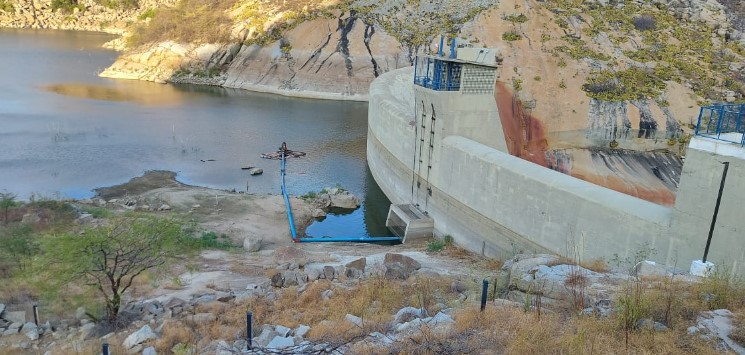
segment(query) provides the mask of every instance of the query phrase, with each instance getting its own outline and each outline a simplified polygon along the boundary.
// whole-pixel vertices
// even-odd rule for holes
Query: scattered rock
[[[36,324],[32,322],[26,322],[28,323],[24,324],[22,330],[25,336],[31,340],[37,340],[39,337],[39,330]]]
[[[315,264],[306,264],[303,270],[307,278],[308,282],[311,282],[319,279],[323,277],[324,275],[324,271],[323,266]]]
[[[295,345],[294,339],[291,337],[287,337],[275,336],[269,343],[266,347],[268,349],[279,349],[284,348],[291,347]]]
[[[151,346],[152,347],[148,347],[144,349],[143,350],[142,355],[157,355],[156,349],[155,348]]]
[[[329,265],[323,267],[324,274],[324,278],[328,280],[334,280],[335,276],[335,268],[332,266],[327,266]]]
[[[291,330],[290,328],[280,325],[278,325],[274,327],[275,332],[277,332],[277,335],[281,337],[286,337],[290,334]]]
[[[310,331],[311,327],[306,325],[302,325],[302,324],[295,328],[295,329],[293,333],[295,336],[304,337]]]
[[[216,320],[216,315],[212,313],[198,313],[188,317],[188,319],[196,323],[201,323],[212,322]]]
[[[153,332],[149,325],[146,325],[137,331],[131,334],[124,340],[123,345],[125,349],[131,349],[140,344],[146,341],[153,339],[157,339],[157,335]]]
[[[277,264],[295,262],[299,266],[304,266],[307,261],[307,257],[306,253],[302,250],[296,247],[292,246],[283,246],[278,248],[274,252],[274,260]]]
[[[87,323],[89,324],[82,325],[80,328],[80,334],[79,339],[83,340],[87,339],[92,335],[95,328],[96,327],[94,323]]]
[[[250,168],[249,170],[248,168],[248,173],[253,176],[258,175],[264,174],[263,173],[263,169],[259,168]]]
[[[658,331],[665,331],[670,329],[665,325],[650,318],[644,318],[646,319],[641,319],[637,321],[636,326],[637,329],[651,330]]]
[[[158,211],[169,211],[173,208],[167,204],[162,204],[158,209]]]
[[[363,276],[365,271],[366,263],[366,258],[363,257],[348,263],[344,266],[346,270],[345,275],[350,278],[359,278]]]
[[[404,255],[392,253],[387,253],[384,258],[385,276],[388,279],[396,279],[405,280],[415,271],[421,268],[421,264],[412,258]]]
[[[351,314],[346,314],[345,319],[350,322],[359,327],[362,327],[363,322],[361,318],[353,315]]]
[[[8,321],[12,323],[18,323],[22,324],[26,322],[26,311],[6,311],[4,314],[3,318]]]
[[[458,293],[463,293],[467,291],[467,287],[465,283],[461,281],[457,280],[456,280],[454,281],[453,281],[450,288],[451,292]]]
[[[6,307],[5,306],[5,305],[0,303],[0,316],[1,318],[4,312]]]
[[[645,260],[640,262],[635,266],[634,271],[634,275],[639,277],[662,276],[666,276],[670,274],[665,266],[652,261]]]
[[[260,250],[262,245],[263,241],[261,237],[245,237],[244,239],[243,246],[246,251],[251,252],[256,252]]]
[[[260,335],[257,337],[253,338],[253,343],[254,343],[260,347],[267,347],[268,344],[277,336],[277,332],[272,329],[274,328],[270,327],[265,327],[262,331]]]
[[[425,315],[425,311],[421,309],[413,307],[404,307],[397,312],[394,318],[394,323],[398,324],[408,322],[414,319],[419,318],[423,318]]]
[[[359,198],[358,198],[347,191],[343,191],[339,190],[334,194],[330,194],[330,203],[329,207],[335,208],[346,209],[355,209],[360,206],[360,202]]]
[[[27,213],[22,216],[21,224],[35,224],[40,222],[41,221],[41,217],[36,213]]]
[[[333,296],[333,291],[331,290],[326,290],[322,292],[321,291],[321,295],[322,299],[326,300],[330,300]]]

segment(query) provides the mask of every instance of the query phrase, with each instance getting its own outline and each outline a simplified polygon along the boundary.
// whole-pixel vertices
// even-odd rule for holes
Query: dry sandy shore
[[[426,241],[403,245],[377,245],[357,243],[292,243],[282,195],[254,195],[187,185],[176,181],[176,173],[165,171],[152,171],[121,185],[96,189],[97,196],[90,202],[100,204],[107,200],[106,205],[124,209],[148,210],[164,214],[181,214],[196,222],[201,229],[227,235],[238,245],[242,245],[246,238],[261,238],[261,251],[251,252],[242,249],[235,251],[206,251],[198,258],[178,266],[172,271],[178,273],[183,284],[178,287],[167,283],[158,289],[145,291],[138,297],[166,299],[173,297],[187,298],[211,290],[220,290],[227,293],[239,292],[253,285],[261,285],[268,283],[267,270],[279,267],[284,263],[275,254],[276,249],[285,246],[293,246],[303,251],[307,264],[341,265],[361,257],[367,257],[370,268],[382,267],[384,255],[389,252],[399,253],[413,257],[423,265],[420,272],[444,275],[474,275],[474,261],[483,259],[468,254],[452,255],[439,254],[434,258],[426,250]],[[295,197],[290,197],[297,230],[301,235],[319,209],[316,203]],[[159,211],[166,204],[167,211]]]

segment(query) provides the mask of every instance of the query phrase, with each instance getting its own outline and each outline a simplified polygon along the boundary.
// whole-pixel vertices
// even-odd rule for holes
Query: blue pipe
[[[293,242],[363,242],[367,243],[374,242],[401,242],[401,238],[397,237],[321,237],[299,238],[294,224],[294,220],[285,184],[286,160],[285,152],[282,150],[281,157],[281,190],[286,206],[286,208],[290,230]]]
[[[281,190],[285,202],[291,234],[293,242],[298,242],[297,234],[296,229],[294,224],[294,220],[285,184],[285,174],[286,158],[285,153],[286,152],[282,151],[281,156]]]

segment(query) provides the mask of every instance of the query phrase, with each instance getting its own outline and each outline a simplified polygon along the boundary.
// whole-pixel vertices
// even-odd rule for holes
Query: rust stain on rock
[[[608,151],[600,147],[576,148],[565,150],[550,150],[546,132],[540,119],[534,116],[503,82],[496,82],[495,97],[508,151],[512,155],[534,163],[595,184],[629,195],[662,205],[669,206],[674,205],[677,180],[682,162],[670,162],[666,155],[647,152],[634,152]]]
[[[540,120],[530,114],[524,107],[522,102],[514,96],[512,92],[505,83],[501,82],[496,83],[495,97],[509,153],[512,155],[545,167],[548,167],[545,154],[548,148],[548,144],[545,131]]]

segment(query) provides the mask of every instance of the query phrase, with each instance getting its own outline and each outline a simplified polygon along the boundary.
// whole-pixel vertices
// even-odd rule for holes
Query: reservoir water
[[[54,198],[85,198],[93,196],[92,188],[122,183],[151,169],[177,171],[179,180],[189,184],[261,194],[279,192],[279,161],[260,159],[260,153],[276,151],[283,141],[291,149],[306,152],[306,157],[287,161],[287,183],[289,193],[298,195],[328,187],[340,186],[363,198],[363,207],[345,215],[333,215],[310,226],[306,232],[313,236],[371,236],[388,234],[383,225],[389,202],[376,185],[368,170],[365,155],[367,124],[367,103],[299,99],[223,88],[188,85],[175,85],[101,78],[96,75],[115,60],[117,53],[100,47],[112,36],[97,33],[54,31],[0,30],[0,191],[7,190],[26,200],[33,195]],[[250,177],[241,167],[248,165],[263,168],[264,175]]]

